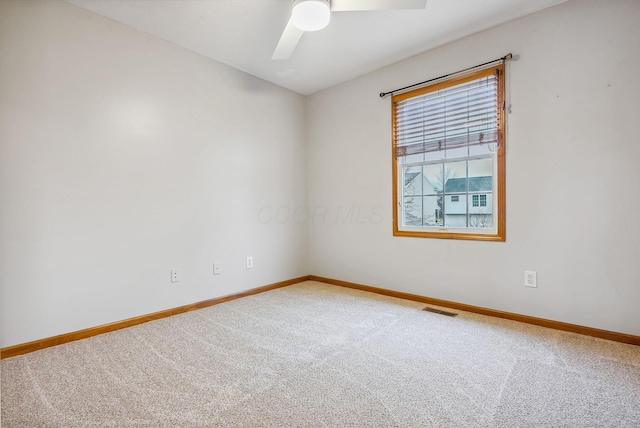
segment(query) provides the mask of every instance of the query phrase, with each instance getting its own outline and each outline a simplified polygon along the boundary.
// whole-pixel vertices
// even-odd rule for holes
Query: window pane
[[[406,197],[403,201],[403,226],[422,226],[422,202],[420,197]]]
[[[453,159],[466,156],[468,155],[468,148],[466,147],[459,147],[461,148],[448,149],[445,151],[445,155],[447,159]]]
[[[442,226],[444,223],[443,200],[443,196],[426,196],[423,198],[424,210],[423,214],[424,222],[424,226]]]
[[[493,227],[493,220],[491,214],[483,213],[477,213],[473,214],[469,213],[469,228],[489,228]]]
[[[424,194],[436,194],[441,193],[443,189],[444,179],[444,164],[433,164],[429,165],[424,165],[424,173],[426,181],[425,184]]]
[[[424,154],[425,161],[443,160],[445,156],[444,157],[445,152],[443,151],[432,151]]]
[[[469,149],[469,155],[471,156],[482,155],[491,155],[495,152],[497,148],[495,143],[485,143],[485,144],[470,146]]]
[[[468,162],[469,170],[469,177],[491,177],[493,173],[493,157],[474,160]]]
[[[472,202],[469,208],[469,228],[493,228],[493,198],[493,158],[485,158],[483,159],[473,160],[468,162],[469,166],[469,192],[472,193]]]
[[[469,227],[474,228],[489,228],[493,227],[492,203],[491,202],[492,194],[477,194],[472,196],[472,202],[469,208]]]
[[[445,226],[455,228],[467,228],[467,195],[445,195]],[[452,200],[457,197],[458,203]]]
[[[422,195],[422,185],[423,181],[422,174],[422,166],[415,166],[413,167],[407,167],[403,168],[403,181],[404,185],[403,192],[404,195]]]
[[[444,173],[445,193],[455,193],[466,192],[467,183],[466,176],[467,161],[459,161],[457,162],[449,162],[444,165]]]
[[[406,164],[411,163],[415,163],[424,161],[424,154],[415,154],[411,155],[405,156],[400,159],[401,163]]]

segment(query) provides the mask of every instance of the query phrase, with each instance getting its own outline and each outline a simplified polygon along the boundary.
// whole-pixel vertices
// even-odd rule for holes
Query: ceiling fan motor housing
[[[328,0],[295,0],[293,5],[292,16],[294,25],[301,30],[306,31],[317,31],[326,27],[330,20],[330,5]]]

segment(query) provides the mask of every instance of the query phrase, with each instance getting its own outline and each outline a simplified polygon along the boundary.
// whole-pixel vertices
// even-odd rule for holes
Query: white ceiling
[[[291,0],[65,0],[71,3],[226,64],[263,79],[305,95],[313,93],[472,34],[566,1],[562,0],[428,0],[425,10],[370,11],[364,12],[333,12],[329,26],[321,31],[305,33],[290,59],[271,61],[271,55],[290,16]]]

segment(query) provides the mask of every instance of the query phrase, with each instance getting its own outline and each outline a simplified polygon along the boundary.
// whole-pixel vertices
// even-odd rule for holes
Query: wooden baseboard
[[[460,303],[407,293],[349,282],[312,275],[309,275],[310,280],[317,281],[344,287],[366,291],[398,298],[460,310],[505,319],[526,323],[558,330],[566,331],[609,340],[624,343],[640,346],[640,336],[632,335],[562,322],[502,311]]]
[[[72,332],[0,349],[0,358],[3,359],[74,341],[121,329],[182,313],[207,307],[244,297],[287,286],[302,282],[308,280],[308,276],[299,277],[255,288],[234,294],[211,299],[182,306],[153,313],[107,324]]]
[[[82,339],[194,310],[283,287],[310,280],[351,288],[423,303],[521,322],[564,331],[640,346],[640,336],[632,335],[556,321],[481,307],[397,291],[370,286],[313,275],[309,275],[275,283],[233,294],[161,311],[112,323],[8,347],[0,349],[0,358],[3,359]]]

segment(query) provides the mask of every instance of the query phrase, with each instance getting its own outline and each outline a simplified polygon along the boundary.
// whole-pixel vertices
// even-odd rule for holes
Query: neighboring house
[[[492,196],[492,176],[468,177],[469,188],[467,193],[466,184],[467,178],[451,178],[446,181],[444,199],[441,191],[435,188],[421,172],[411,172],[404,175],[405,190],[408,197],[405,201],[404,212],[404,226],[422,226],[424,220],[424,225],[451,227],[469,227],[476,228],[491,227],[493,223],[492,214],[493,201]],[[438,196],[428,196],[422,199],[420,193],[435,194]],[[415,199],[409,196],[413,192],[417,193]],[[467,225],[467,211],[469,216]]]
[[[452,178],[448,180],[445,185],[445,225],[450,227],[492,227],[492,209],[493,205],[492,196],[492,176],[482,176],[480,177],[469,177],[468,180],[469,187],[467,196],[466,183],[466,178]],[[466,222],[467,208],[469,216],[469,224],[467,226]]]

